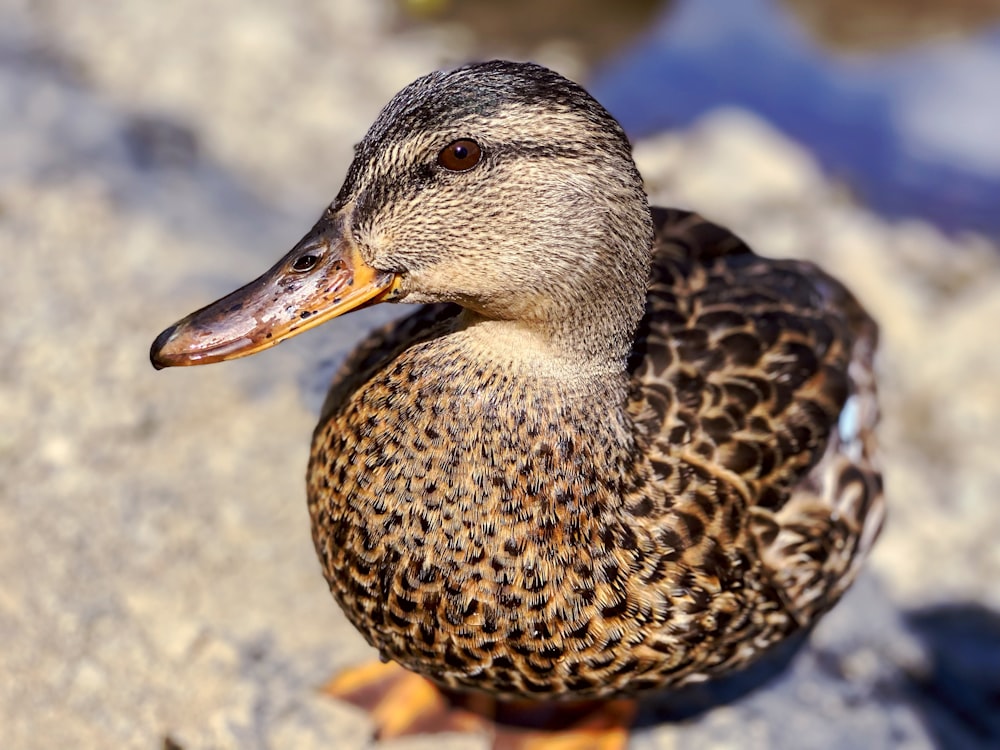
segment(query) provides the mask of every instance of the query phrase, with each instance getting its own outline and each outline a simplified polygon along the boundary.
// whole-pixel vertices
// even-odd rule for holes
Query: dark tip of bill
[[[150,352],[150,361],[152,365],[156,370],[160,370],[170,366],[170,363],[160,356],[162,350],[172,337],[177,328],[176,324],[169,327],[159,334],[151,345]]]

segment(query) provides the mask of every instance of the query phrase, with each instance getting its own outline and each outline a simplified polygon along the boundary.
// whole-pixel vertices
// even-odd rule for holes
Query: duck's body
[[[852,381],[847,370],[869,368],[875,328],[843,287],[810,264],[761,260],[729,233],[690,214],[653,209],[658,239],[653,281],[627,370],[593,378],[537,368],[533,352],[504,352],[471,333],[460,307],[432,306],[382,332],[354,355],[331,392],[315,435],[309,470],[309,500],[315,543],[332,591],[352,622],[386,656],[449,687],[533,697],[591,697],[680,684],[741,665],[835,604],[877,531],[878,484],[863,444],[838,432],[837,419],[849,395],[869,418],[875,410],[871,384]]]
[[[831,607],[852,581],[882,522],[882,502],[870,441],[877,413],[871,369],[876,327],[845,288],[811,264],[761,259],[730,233],[689,213],[648,208],[623,135],[612,119],[578,87],[536,66],[494,63],[422,78],[394,99],[364,141],[339,198],[309,236],[263,279],[165,332],[153,347],[157,365],[212,361],[253,351],[293,333],[321,307],[323,319],[374,298],[433,303],[372,337],[355,352],[332,387],[313,441],[307,484],[314,539],[329,586],[348,617],[382,655],[449,687],[536,698],[599,697],[676,685],[740,666]],[[270,318],[247,306],[264,304]]]

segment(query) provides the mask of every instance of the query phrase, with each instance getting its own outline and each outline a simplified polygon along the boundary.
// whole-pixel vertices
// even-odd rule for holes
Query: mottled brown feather
[[[882,523],[882,500],[871,435],[877,415],[871,369],[876,327],[843,286],[809,263],[761,259],[731,233],[690,213],[653,208],[656,239],[645,310],[628,359],[628,389],[599,381],[568,387],[478,358],[463,334],[463,314],[458,306],[434,305],[380,331],[351,356],[331,391],[314,438],[309,470],[309,501],[315,544],[332,592],[352,622],[383,655],[452,688],[480,689],[507,696],[572,697],[604,696],[679,685],[743,665],[832,606],[854,577]],[[857,418],[849,424],[838,421],[849,398]]]

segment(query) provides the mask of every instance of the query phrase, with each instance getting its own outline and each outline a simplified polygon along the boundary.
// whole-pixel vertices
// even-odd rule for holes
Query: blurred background
[[[147,361],[148,344],[165,325],[255,276],[293,245],[335,195],[357,142],[392,93],[427,71],[489,56],[534,59],[584,83],[626,125],[654,202],[691,208],[733,228],[763,254],[814,259],[849,284],[882,324],[883,461],[891,516],[866,574],[796,653],[781,654],[753,674],[646,702],[633,748],[1000,748],[1000,254],[1000,0],[700,0],[605,2],[598,0],[293,0],[285,3],[185,0],[168,3],[0,0],[0,689],[0,746],[7,748],[362,748],[369,742],[367,719],[315,691],[337,669],[373,656],[330,599],[312,551],[302,481],[311,430],[331,367],[375,324],[406,311],[386,306],[356,313],[259,357],[210,368],[154,373]],[[398,748],[470,748],[479,741],[454,736],[396,742]]]

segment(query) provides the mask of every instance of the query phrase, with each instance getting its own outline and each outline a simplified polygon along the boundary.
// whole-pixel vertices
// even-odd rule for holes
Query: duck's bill
[[[354,245],[343,238],[338,220],[320,222],[297,246],[261,277],[221,299],[187,316],[161,333],[151,346],[150,359],[155,368],[200,365],[251,355],[354,309],[395,297],[398,292],[398,277],[391,273],[378,271],[364,262]]]

